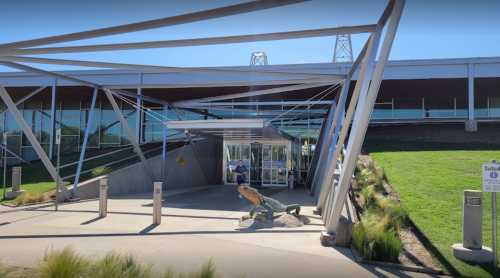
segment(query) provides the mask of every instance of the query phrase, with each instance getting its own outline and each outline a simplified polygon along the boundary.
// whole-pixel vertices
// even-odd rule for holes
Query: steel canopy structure
[[[74,83],[93,88],[93,96],[90,105],[90,116],[86,123],[91,122],[95,105],[95,97],[102,93],[110,103],[126,134],[142,164],[144,173],[148,174],[148,167],[137,137],[132,130],[115,98],[133,99],[137,109],[142,109],[140,102],[146,100],[161,105],[165,111],[172,109],[195,109],[223,101],[288,92],[311,88],[329,87],[325,90],[331,93],[341,86],[340,94],[335,102],[327,102],[330,106],[329,113],[321,131],[321,139],[316,150],[318,158],[312,172],[312,188],[318,199],[317,207],[321,209],[327,233],[334,238],[356,164],[383,76],[384,68],[388,58],[404,6],[405,0],[390,0],[379,20],[375,24],[260,34],[252,34],[235,36],[111,44],[53,47],[42,47],[47,45],[132,32],[176,25],[290,5],[308,1],[304,0],[271,0],[267,1],[256,1],[159,19],[37,39],[0,44],[0,64],[5,66],[69,81]],[[350,34],[369,33],[369,38],[347,74],[316,74],[296,72],[268,71],[262,66],[245,69],[189,68],[128,64],[30,57],[24,55],[55,53],[70,53],[176,47],[279,40]],[[68,65],[113,69],[142,70],[153,72],[200,72],[216,74],[245,72],[254,75],[292,78],[293,82],[285,86],[181,101],[168,102],[149,96],[137,95],[123,89],[119,89],[56,72],[47,71],[20,63]],[[13,116],[53,179],[59,186],[61,179],[50,159],[42,147],[4,86],[0,85],[0,96]],[[167,135],[166,128],[170,125],[182,129],[191,124],[193,129],[204,129],[199,125],[206,125],[207,131],[211,125],[210,121],[193,123],[170,122],[162,117],[158,119],[163,125],[163,157],[165,161]],[[86,126],[73,191],[77,191],[78,179],[88,142],[90,124]],[[346,105],[350,82],[356,72],[357,76],[353,94],[348,105]],[[284,115],[292,113],[293,108],[263,122],[262,129]],[[223,129],[232,122],[219,122],[216,128]],[[307,105],[313,100],[307,100],[303,104]],[[339,154],[344,150],[343,160]],[[261,128],[255,121],[256,129]]]

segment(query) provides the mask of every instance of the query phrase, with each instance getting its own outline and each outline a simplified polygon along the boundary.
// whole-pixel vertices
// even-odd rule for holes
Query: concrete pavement
[[[151,263],[157,269],[173,268],[180,271],[192,271],[211,258],[216,264],[218,272],[225,277],[367,277],[373,276],[388,277],[429,277],[422,274],[383,269],[376,267],[360,265],[353,260],[350,250],[342,248],[329,248],[320,246],[319,237],[322,226],[321,220],[311,213],[314,207],[313,199],[302,191],[271,191],[265,192],[285,203],[300,203],[304,205],[302,212],[312,221],[307,225],[295,228],[280,228],[264,229],[251,232],[238,230],[238,219],[247,213],[249,206],[246,200],[239,198],[234,186],[216,186],[194,192],[175,195],[165,199],[163,211],[162,224],[158,226],[152,226],[152,216],[151,197],[147,194],[122,197],[110,199],[108,216],[102,220],[97,218],[98,201],[92,201],[60,205],[60,211],[54,212],[53,208],[44,206],[40,208],[20,211],[4,211],[0,213],[1,223],[7,223],[0,226],[0,260],[6,264],[29,267],[35,265],[48,249],[61,249],[67,246],[71,246],[80,253],[92,256],[103,256],[106,252],[113,251],[132,254],[144,262]]]

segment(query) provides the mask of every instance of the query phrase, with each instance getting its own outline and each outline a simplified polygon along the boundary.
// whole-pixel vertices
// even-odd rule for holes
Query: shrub
[[[216,273],[215,265],[211,259],[208,262],[203,265],[202,266],[200,270],[192,275],[193,277],[200,278],[215,278],[219,276]]]
[[[388,216],[383,216],[375,212],[369,211],[363,215],[362,220],[354,226],[353,233],[353,245],[361,254],[363,258],[370,260],[383,260],[396,262],[402,249],[402,243],[397,234],[390,224],[391,222]]]
[[[92,266],[91,272],[93,278],[120,278],[124,277],[131,278],[143,278],[152,277],[151,267],[141,264],[135,260],[132,256],[126,256],[113,253],[110,253],[100,260],[96,261]]]
[[[40,192],[23,192],[13,200],[12,199],[11,203],[17,206],[32,204],[50,201],[51,200],[51,196],[50,192],[38,193]]]
[[[385,208],[384,211],[391,219],[394,224],[393,226],[397,231],[401,227],[405,227],[408,223],[408,215],[406,211],[402,208],[400,203],[395,201],[391,200]]]
[[[358,185],[361,189],[360,194],[361,203],[364,211],[360,222],[355,225],[353,230],[352,241],[353,245],[361,254],[365,259],[374,260],[397,261],[402,248],[402,244],[398,234],[401,226],[406,224],[407,220],[407,214],[401,207],[399,202],[386,195],[384,186],[385,174],[382,168],[377,166],[374,161],[368,158],[358,159],[357,166],[357,171],[355,177]]]
[[[364,210],[365,209],[367,209],[375,204],[375,192],[373,187],[371,186],[367,186],[361,189],[361,196]]]
[[[383,171],[379,170],[375,172],[369,169],[363,169],[363,170],[357,173],[355,177],[358,184],[361,188],[368,186],[374,186],[377,192],[384,192],[385,190],[383,186]]]
[[[109,253],[101,259],[93,259],[77,254],[71,247],[67,247],[60,251],[53,251],[46,253],[42,262],[39,266],[30,273],[26,269],[24,272],[26,275],[18,277],[62,278],[145,278],[156,277],[173,278],[177,277],[180,278],[184,277],[188,278],[214,278],[218,277],[215,265],[212,260],[202,265],[199,270],[188,273],[176,273],[170,269],[166,271],[160,277],[157,273],[153,273],[151,266],[139,263],[135,258],[129,255],[122,255],[115,253]],[[0,278],[2,278],[4,273],[9,273],[0,264]]]
[[[52,251],[46,254],[45,255],[43,261],[38,269],[39,275],[40,278],[62,278],[85,277],[89,275],[88,271],[90,263],[86,258],[82,256],[77,254],[71,247],[67,247],[60,251]]]
[[[105,166],[101,166],[94,168],[91,173],[92,177],[96,177],[104,175],[109,173],[113,170],[109,167]]]

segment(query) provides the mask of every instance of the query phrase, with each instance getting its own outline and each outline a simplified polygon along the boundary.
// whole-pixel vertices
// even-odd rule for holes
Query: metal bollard
[[[99,217],[103,218],[107,216],[107,212],[108,186],[108,177],[104,177],[99,180]]]
[[[162,204],[162,182],[154,182],[153,204],[153,225],[157,225],[161,224]]]

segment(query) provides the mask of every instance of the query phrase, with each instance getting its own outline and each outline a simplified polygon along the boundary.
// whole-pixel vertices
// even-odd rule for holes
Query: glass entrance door
[[[225,181],[229,184],[233,184],[237,183],[237,174],[235,170],[238,165],[240,159],[245,167],[246,167],[247,171],[245,174],[245,184],[249,184],[249,176],[251,167],[250,158],[250,144],[226,144],[226,148],[225,152],[226,158]]]
[[[262,144],[260,143],[252,143],[251,146],[251,159],[250,180],[250,184],[253,185],[260,186],[262,183]]]
[[[262,149],[262,185],[287,185],[287,149],[286,145],[263,144]]]

